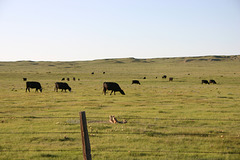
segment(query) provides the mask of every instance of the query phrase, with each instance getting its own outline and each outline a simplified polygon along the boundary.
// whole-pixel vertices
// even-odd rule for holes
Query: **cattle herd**
[[[216,84],[216,81],[211,79],[212,80],[207,81],[209,80],[202,80],[202,84]]]
[[[111,96],[113,92],[115,96],[115,92],[119,92],[123,95],[125,95],[125,93],[116,82],[104,82],[103,85],[103,92],[105,96],[107,91],[108,90],[112,92],[110,94]],[[38,91],[42,92],[42,87],[40,83],[39,82],[31,81],[27,81],[27,79],[28,78],[23,78],[23,81],[26,81],[26,92],[29,91],[30,93],[30,88],[36,89],[35,92],[39,92]],[[64,90],[66,93],[67,89],[70,93],[71,91],[71,87],[65,82],[56,82],[55,85],[54,91],[58,92],[59,88],[62,92]],[[204,84],[217,84],[215,80],[211,79],[212,80],[202,80],[201,83]],[[132,84],[136,84],[140,85],[140,84],[139,80],[132,80]],[[166,79],[167,77],[168,76],[164,75],[163,74],[162,79]],[[169,81],[173,81],[173,77],[169,77]],[[67,79],[65,80],[70,81],[70,78],[65,78]],[[77,78],[73,77],[73,81],[77,80],[75,79]],[[62,78],[61,81],[63,81],[66,79],[64,78]],[[93,74],[94,74],[94,72],[90,73]],[[142,78],[145,79],[146,79],[146,77]],[[78,81],[80,80],[78,77]],[[105,72],[102,73],[105,74]]]

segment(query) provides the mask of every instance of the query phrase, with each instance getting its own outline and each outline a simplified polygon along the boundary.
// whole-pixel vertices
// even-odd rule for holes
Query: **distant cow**
[[[143,77],[143,79],[146,79],[146,77]]]
[[[164,75],[163,74],[162,79],[166,79],[167,77],[168,76]]]
[[[173,81],[173,77],[169,77],[169,81]]]
[[[105,74],[105,72],[102,73]]]
[[[208,80],[202,80],[202,84],[209,84]]]
[[[23,81],[27,81],[27,78],[23,78]]]
[[[34,88],[37,90],[35,91],[36,93],[39,89],[41,93],[42,92],[42,88],[40,83],[39,82],[29,81],[27,82],[26,83],[26,92],[29,91],[30,93],[30,88]]]
[[[58,89],[62,89],[62,92],[64,89],[66,93],[66,90],[70,90],[68,91],[71,92],[71,87],[69,87],[69,85],[67,83],[63,82],[56,82],[55,85],[55,89],[54,89],[57,93],[58,91]]]
[[[106,96],[106,91],[109,90],[111,90],[110,96],[112,93],[113,91],[115,96],[115,92],[119,91],[122,95],[125,95],[124,91],[123,91],[117,83],[113,82],[104,82],[103,85],[103,92]]]
[[[95,72],[90,73],[93,75],[94,73]]]
[[[70,81],[70,78],[67,78],[67,81]]]
[[[61,81],[64,81],[65,79],[66,78],[62,78]]]
[[[214,80],[209,80],[209,84],[212,84],[210,83],[215,84],[216,84],[216,81]]]
[[[73,77],[73,81],[77,80],[75,79],[77,78]]]
[[[137,80],[132,80],[132,84],[139,84],[140,86],[140,82]]]

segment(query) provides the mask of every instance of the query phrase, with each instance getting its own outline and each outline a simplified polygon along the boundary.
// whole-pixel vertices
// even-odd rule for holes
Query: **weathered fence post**
[[[85,111],[81,112],[79,112],[80,118],[80,124],[81,130],[82,142],[83,156],[84,160],[89,160],[93,159],[91,157],[91,150],[89,138],[88,133],[87,127],[87,123],[86,118]]]

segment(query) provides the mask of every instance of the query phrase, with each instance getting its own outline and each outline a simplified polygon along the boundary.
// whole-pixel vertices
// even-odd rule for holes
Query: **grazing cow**
[[[102,73],[105,74],[105,72]]]
[[[137,80],[132,80],[132,84],[139,84],[140,86],[140,82]]]
[[[146,79],[146,77],[143,77],[143,79]]]
[[[169,81],[173,81],[173,77],[169,77]]]
[[[106,91],[109,90],[111,90],[110,96],[112,93],[113,91],[115,96],[115,92],[119,91],[122,95],[125,95],[124,91],[123,91],[117,83],[113,82],[104,82],[103,85],[103,92],[106,96]]]
[[[211,79],[210,81],[209,79],[209,84],[212,84],[210,83],[215,84],[216,84],[216,81]]]
[[[77,78],[73,77],[73,81],[77,80],[75,79]]]
[[[66,78],[62,78],[61,81],[64,81],[65,79]]]
[[[208,80],[202,80],[202,84],[209,84]]]
[[[67,81],[70,81],[70,78],[67,78]]]
[[[26,83],[26,92],[29,91],[30,93],[30,88],[34,88],[37,90],[35,91],[36,93],[39,89],[41,93],[42,92],[42,88],[40,83],[39,82],[29,81],[27,82]]]
[[[94,73],[95,72],[90,73],[93,75]]]
[[[27,78],[23,78],[23,81],[27,81]]]
[[[163,74],[162,79],[166,79],[167,77],[168,76],[164,75]]]
[[[58,91],[58,89],[62,89],[62,92],[64,89],[66,93],[66,90],[70,90],[68,91],[71,92],[71,87],[69,87],[69,85],[67,83],[63,82],[56,82],[55,85],[55,89],[54,89],[57,93]]]

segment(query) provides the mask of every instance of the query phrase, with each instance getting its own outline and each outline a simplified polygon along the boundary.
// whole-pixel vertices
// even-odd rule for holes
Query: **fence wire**
[[[156,118],[158,117],[153,118],[149,118],[135,117],[137,118],[131,117],[119,117],[117,118],[132,120],[157,120],[174,121],[236,121],[236,122],[240,121],[240,119],[210,119],[194,118]],[[22,117],[0,117],[0,118],[5,119],[68,119],[66,118],[71,119],[79,119],[79,117],[45,117],[29,116],[24,116]],[[87,119],[108,119],[108,117],[87,117]]]
[[[142,151],[136,150],[123,150],[115,149],[117,150],[111,149],[104,149],[103,152],[110,153],[114,152],[131,153],[153,153],[156,155],[165,153],[178,154],[221,154],[240,155],[240,151],[233,152],[231,151],[227,152],[223,151],[224,152],[218,151],[220,152],[202,151],[183,151],[161,150],[154,151],[146,150]],[[208,118],[210,119],[192,118],[153,118],[133,117],[118,117],[122,119],[133,120],[153,120],[174,121],[228,121],[239,122],[240,120],[240,119],[214,119]],[[36,149],[23,149],[18,150],[2,149],[0,147],[0,153],[9,152],[9,153],[30,152],[77,152],[81,153],[83,149],[79,148],[66,150],[68,149],[53,150],[41,149],[42,150]],[[66,131],[64,132],[50,131],[52,132],[45,131],[47,132],[41,131],[43,132],[30,132],[32,131],[26,132],[1,132],[0,130],[0,135],[9,134],[9,135],[24,134],[79,134],[80,136],[81,132],[80,131],[70,132]],[[10,116],[12,117],[0,117],[0,118],[5,119],[79,119],[79,117],[69,117],[63,116],[55,117],[45,116],[47,117],[39,116],[30,116],[16,117]],[[155,133],[161,136],[198,136],[205,137],[214,136],[214,134],[208,133],[204,134],[198,133],[159,133]],[[90,136],[94,134],[105,135],[128,135],[132,134],[141,135],[149,133],[147,131],[145,132],[127,132],[129,133],[123,132],[88,132]],[[103,120],[104,119],[108,120],[108,117],[87,117],[87,119],[99,119]],[[92,152],[99,151],[93,149]],[[233,138],[240,138],[240,137],[237,136]]]
[[[152,153],[156,154],[167,153],[184,154],[224,154],[239,155],[240,153],[240,151],[233,152],[229,151],[231,152],[222,151],[224,152],[218,151],[220,152],[202,151],[182,151],[164,150],[153,151],[147,150],[141,150],[143,151],[137,150],[119,150],[109,149],[107,150],[101,150],[102,152],[106,152],[110,153],[114,152],[131,153]],[[80,153],[82,152],[82,148],[78,148],[80,149],[74,149],[68,150],[64,149],[56,150],[43,150],[45,149],[39,150],[28,149],[18,150],[0,150],[0,152],[18,153],[19,152],[80,152]],[[93,148],[92,152],[96,152],[100,150],[94,150]]]

